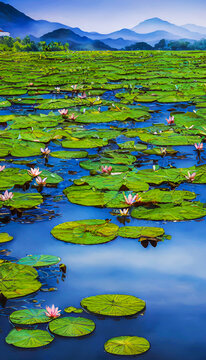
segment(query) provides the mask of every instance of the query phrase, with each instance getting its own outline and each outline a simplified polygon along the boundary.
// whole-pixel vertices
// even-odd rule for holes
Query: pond
[[[151,138],[147,141],[140,136],[156,136],[160,139],[163,133],[169,134],[166,119],[173,114],[176,122],[178,136],[189,136],[186,127],[182,130],[184,119],[192,119],[199,107],[193,101],[171,102],[151,101],[143,102],[134,99],[126,104],[117,96],[125,92],[121,89],[108,91],[99,96],[105,102],[95,105],[95,111],[106,115],[112,107],[126,107],[128,112],[137,109],[144,112],[145,121],[135,121],[129,118],[125,121],[109,120],[93,123],[60,121],[61,117],[56,107],[51,118],[58,117],[58,123],[51,127],[50,132],[60,130],[68,131],[66,139],[51,137],[51,141],[39,141],[49,147],[50,153],[46,158],[37,152],[32,156],[23,154],[23,150],[18,150],[21,156],[15,153],[16,147],[7,154],[1,156],[1,164],[5,169],[14,168],[27,171],[32,167],[39,168],[47,178],[47,186],[39,187],[35,184],[35,179],[9,187],[9,191],[21,193],[37,193],[43,196],[43,202],[22,211],[23,206],[9,205],[0,209],[1,231],[10,234],[14,238],[11,242],[0,244],[1,259],[16,262],[25,256],[41,254],[58,256],[66,267],[60,268],[59,264],[37,268],[40,281],[42,285],[40,290],[23,297],[3,299],[0,308],[1,349],[6,360],[39,359],[55,359],[60,356],[75,359],[111,359],[115,357],[104,350],[104,343],[112,338],[122,336],[138,336],[147,339],[152,347],[148,351],[138,357],[147,360],[179,359],[203,360],[206,349],[205,337],[204,333],[206,310],[204,233],[205,229],[204,206],[199,211],[199,215],[190,217],[190,207],[184,218],[164,218],[165,210],[164,206],[171,206],[195,202],[206,203],[206,198],[204,174],[205,151],[196,151],[193,142],[168,146],[168,154],[147,153],[135,146],[121,150],[120,145],[132,140],[137,145],[146,145],[147,150],[168,145],[157,143]],[[96,328],[90,335],[74,338],[55,336],[54,341],[46,347],[30,349],[24,349],[8,345],[4,340],[13,327],[8,316],[16,310],[35,308],[39,309],[54,304],[60,308],[63,316],[71,315],[63,312],[66,307],[72,306],[79,308],[83,298],[102,294],[122,294],[135,296],[146,302],[146,307],[136,315],[115,317],[98,315],[88,311],[78,314],[70,313],[75,317],[80,316],[94,321]],[[95,245],[83,245],[59,240],[50,233],[54,227],[62,223],[90,219],[109,219],[120,228],[130,226],[163,228],[166,235],[161,237],[115,235],[112,240]],[[29,97],[2,94],[3,98],[11,100],[11,105],[2,109],[0,115],[24,116],[24,122],[29,121],[26,116],[44,114],[49,119],[49,109],[38,109],[36,104],[16,104],[15,99]],[[122,172],[134,173],[147,169],[152,172],[142,173],[142,177],[129,180],[120,184],[119,189],[124,195],[140,193],[145,210],[139,204],[129,207],[120,199],[118,193],[108,201],[102,200],[102,196],[109,196],[110,191],[117,191],[115,179],[120,180]],[[27,141],[26,131],[32,133],[36,129],[18,127],[18,119],[14,118],[2,123],[1,132],[6,145],[10,136],[10,142]],[[186,181],[187,171],[182,175],[168,173],[167,181],[155,182],[154,175],[163,169],[190,168],[197,167],[196,181]],[[154,203],[137,182],[141,180],[151,189],[160,189],[171,196],[178,191],[185,192],[185,198],[159,201],[158,195]],[[69,159],[52,157],[54,151],[87,151],[86,157]],[[65,90],[63,94],[46,93],[43,99],[77,98],[78,94],[71,97],[71,92]],[[72,113],[90,116],[90,109],[88,104],[68,109]],[[163,204],[158,218],[152,221],[143,211],[153,211],[159,203]],[[101,174],[101,165],[111,165],[115,174]],[[199,137],[201,142],[203,138],[203,129],[197,126],[190,136]],[[62,181],[52,183],[47,171],[61,177]],[[89,146],[78,144],[73,146],[74,138],[77,143],[81,138],[90,140]],[[30,328],[48,330],[48,324],[30,325]],[[119,209],[129,208],[129,216],[120,216]],[[116,131],[115,135],[99,134],[99,130]],[[108,188],[103,185],[104,178],[112,178]],[[72,184],[77,195],[66,191]],[[77,230],[78,238],[84,237],[83,230]],[[116,359],[128,359],[133,356],[117,356]],[[13,134],[4,137],[5,128]],[[6,190],[2,185],[0,177],[1,194]],[[97,191],[97,200],[93,198],[92,192]],[[115,156],[124,158],[119,164]],[[93,130],[97,135],[87,136]],[[43,133],[47,127],[37,129]],[[103,144],[95,146],[97,139]],[[93,165],[98,158],[98,168]],[[125,155],[136,157],[134,161]],[[176,180],[176,176],[182,176],[181,180]],[[62,147],[63,142],[70,143]],[[13,204],[17,201],[14,195]],[[87,167],[82,162],[88,162]],[[138,59],[134,59],[135,66]],[[196,193],[196,197],[189,192]],[[81,111],[86,108],[85,114]],[[179,210],[175,208],[177,215]]]

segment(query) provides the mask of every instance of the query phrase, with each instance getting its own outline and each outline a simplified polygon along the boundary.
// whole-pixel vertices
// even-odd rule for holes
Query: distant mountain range
[[[102,34],[95,32],[86,32],[77,27],[73,28],[63,24],[41,20],[35,20],[16,9],[12,6],[0,1],[0,27],[2,30],[10,32],[12,37],[20,37],[22,38],[29,34],[34,41],[39,41],[39,40],[48,42],[55,41],[68,42],[71,49],[82,50],[94,50],[121,49],[130,46],[135,43],[140,42],[146,42],[151,45],[153,45],[162,39],[169,40],[177,40],[182,39],[192,41],[206,38],[206,27],[199,26],[192,24],[188,24],[181,26],[176,25],[158,18],[154,18],[143,21],[131,29],[123,29],[107,34]]]

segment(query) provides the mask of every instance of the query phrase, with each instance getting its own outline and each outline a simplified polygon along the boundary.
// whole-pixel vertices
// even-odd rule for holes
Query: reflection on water
[[[111,213],[111,209],[87,208],[69,203],[61,191],[71,184],[72,180],[89,173],[77,166],[80,161],[49,158],[49,167],[65,179],[57,188],[47,188],[43,189],[44,203],[39,209],[26,211],[19,217],[10,214],[7,210],[0,213],[1,230],[9,233],[15,237],[12,242],[1,246],[1,257],[9,256],[16,258],[38,253],[56,255],[60,256],[67,269],[66,275],[57,266],[39,271],[44,290],[25,298],[7,301],[5,309],[0,307],[0,326],[1,350],[6,360],[45,360],[48,356],[49,360],[55,360],[59,357],[78,360],[114,360],[114,356],[105,353],[103,347],[105,341],[114,336],[127,335],[135,335],[147,338],[151,344],[151,350],[140,357],[146,360],[205,360],[206,345],[205,338],[206,299],[205,220],[175,223],[141,221],[130,218],[121,218]],[[8,346],[3,340],[11,328],[7,316],[15,309],[56,304],[62,309],[69,306],[79,307],[80,300],[84,297],[104,293],[116,293],[131,294],[147,301],[145,314],[130,318],[113,319],[84,313],[84,316],[93,319],[96,324],[96,331],[90,336],[78,339],[66,339],[57,336],[52,344],[44,349],[22,350]],[[57,224],[67,221],[95,218],[104,219],[108,218],[120,226],[128,225],[145,226],[162,226],[167,234],[171,235],[173,239],[160,241],[155,248],[149,244],[145,249],[137,239],[124,239],[119,237],[109,243],[95,246],[83,246],[64,243],[53,238],[50,234],[51,229]],[[159,166],[175,165],[179,167],[187,167],[198,163],[193,146],[175,147],[184,158],[166,157],[158,158]],[[150,108],[154,110],[161,110],[161,113],[153,113],[152,119],[144,123],[138,123],[132,126],[148,126],[155,122],[163,122],[168,115],[168,111],[173,105],[151,103]],[[196,191],[198,200],[206,201],[205,185],[181,184],[178,189]],[[156,156],[141,157],[141,168],[151,168]],[[38,159],[37,163],[40,168],[44,167],[44,161]],[[179,105],[175,109],[186,110]],[[58,145],[49,146],[59,150]],[[96,125],[89,125],[88,128],[96,128]],[[102,128],[110,126],[99,124]],[[192,106],[188,108],[189,112],[193,110]],[[96,151],[90,150],[90,154]]]

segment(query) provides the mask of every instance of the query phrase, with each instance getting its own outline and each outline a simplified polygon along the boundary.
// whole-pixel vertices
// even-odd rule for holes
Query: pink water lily
[[[71,85],[71,87],[73,90],[71,91],[77,91],[77,84],[73,85]]]
[[[166,120],[168,124],[169,125],[173,125],[174,123],[174,116],[169,116],[169,119],[166,119]]]
[[[198,143],[200,144],[195,143],[194,145],[196,149],[196,150],[200,151],[203,150],[203,143]]]
[[[119,212],[121,216],[128,216],[129,214],[129,209],[128,208],[126,209],[120,209]]]
[[[189,176],[185,175],[185,178],[189,181],[193,182],[195,178],[196,174],[195,172],[191,174],[190,173],[188,170],[188,175]]]
[[[77,96],[81,99],[85,99],[87,96],[85,91],[81,94],[83,95],[79,95]]]
[[[0,172],[4,170],[5,168],[5,164],[4,166],[0,166]]]
[[[48,147],[43,148],[45,149],[42,148],[40,149],[42,154],[45,156],[49,155],[50,151]]]
[[[69,117],[70,120],[75,120],[78,116],[77,114],[76,117],[74,113],[72,113]]]
[[[14,195],[12,192],[8,192],[8,190],[7,190],[3,193],[5,194],[0,194],[0,200],[2,201],[6,201],[12,199]]]
[[[112,166],[102,166],[101,171],[102,169],[102,173],[111,174],[112,168]]]
[[[59,308],[54,306],[54,303],[51,308],[48,306],[46,306],[46,308],[45,315],[50,318],[54,319],[60,316],[61,310],[59,310]]]
[[[138,194],[137,194],[133,196],[132,196],[131,192],[128,196],[127,198],[125,194],[124,195],[125,202],[129,205],[133,205],[132,204],[138,201],[141,201],[141,196],[140,198]]]
[[[45,186],[46,184],[47,177],[43,179],[39,176],[36,178],[36,183],[41,186]]]
[[[35,177],[41,174],[43,172],[38,170],[40,169],[38,168],[30,168],[32,169],[28,170],[28,174],[33,177]]]
[[[68,113],[68,109],[60,109],[62,110],[58,110],[58,111],[62,116],[66,116]]]
[[[33,86],[34,85],[31,81],[31,83],[29,83],[29,86]]]

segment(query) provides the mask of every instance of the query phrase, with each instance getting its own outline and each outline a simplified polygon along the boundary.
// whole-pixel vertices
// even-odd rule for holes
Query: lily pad
[[[117,235],[118,230],[118,226],[109,222],[105,220],[81,220],[77,221],[68,222],[58,225],[52,229],[51,234],[56,238],[63,241],[78,244],[87,245],[91,245],[105,243],[110,241],[114,239]]]
[[[20,297],[27,295],[31,293],[35,292],[40,289],[41,283],[37,279],[38,275],[37,271],[33,268],[29,266],[16,264],[9,262],[0,262],[0,292],[8,299]]]
[[[11,241],[13,239],[12,235],[11,237],[8,233],[0,233],[0,244],[3,243],[5,243]]]
[[[49,325],[49,330],[53,333],[57,335],[69,337],[78,337],[82,336],[87,335],[94,331],[95,327],[95,323],[92,320],[80,317],[66,317],[64,318],[56,319],[50,322]]]
[[[35,267],[39,267],[55,265],[61,260],[61,258],[56,256],[50,255],[28,255],[25,257],[20,259],[17,263],[20,264],[25,265],[29,265]]]
[[[72,306],[68,307],[63,310],[68,313],[73,313],[71,312],[76,313],[82,313],[83,311],[83,309],[74,307]]]
[[[144,309],[146,305],[144,301],[134,296],[129,295],[113,294],[108,294],[104,295],[98,295],[85,298],[81,301],[81,306],[86,310],[92,313],[109,316],[130,316],[136,314]]]
[[[57,151],[50,153],[51,156],[56,158],[65,159],[76,159],[83,158],[87,157],[88,153],[85,151]]]
[[[145,237],[154,238],[159,237],[164,235],[164,233],[165,233],[163,228],[153,227],[147,227],[129,226],[125,226],[120,228],[119,227],[118,235],[125,238],[136,238]]]
[[[24,325],[31,324],[46,323],[50,321],[51,319],[47,316],[45,314],[45,310],[43,309],[37,309],[33,308],[35,309],[26,309],[15,311],[10,315],[10,320],[12,323],[19,324],[26,324]]]
[[[12,329],[8,335],[5,340],[6,340],[7,344],[9,344],[22,348],[35,348],[45,346],[52,342],[55,339],[46,331],[42,330],[38,330],[16,329]]]
[[[111,354],[120,355],[138,355],[143,353],[149,350],[150,346],[150,344],[145,338],[134,336],[119,336],[121,337],[117,337],[109,339],[104,345],[104,347],[105,351]]]

